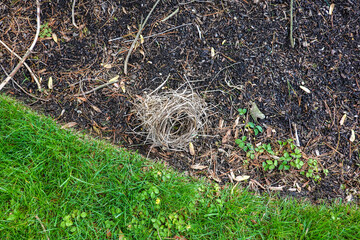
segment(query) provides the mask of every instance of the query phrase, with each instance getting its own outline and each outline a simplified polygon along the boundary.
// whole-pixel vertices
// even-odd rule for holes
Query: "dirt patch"
[[[42,92],[38,91],[36,83],[24,67],[13,78],[24,90],[20,89],[13,81],[8,83],[4,91],[21,99],[30,105],[63,123],[76,122],[79,129],[87,129],[90,133],[107,139],[118,145],[138,150],[142,153],[155,159],[161,159],[168,164],[193,176],[206,176],[220,183],[237,182],[238,177],[250,176],[249,180],[238,182],[255,190],[278,191],[286,195],[305,196],[316,201],[323,199],[342,198],[349,200],[359,200],[360,188],[359,117],[360,109],[360,2],[353,0],[336,1],[333,12],[329,15],[330,1],[316,1],[304,0],[294,1],[294,18],[293,35],[296,47],[290,47],[290,11],[289,1],[251,1],[247,0],[207,1],[161,1],[150,16],[129,60],[127,76],[123,72],[124,60],[141,24],[156,1],[76,1],[74,9],[74,25],[72,21],[72,1],[41,1],[42,35],[27,62],[36,75],[42,78]],[[132,132],[140,123],[134,111],[133,103],[146,93],[150,93],[162,84],[169,75],[168,81],[158,92],[191,88],[203,98],[209,106],[210,122],[206,133],[192,139],[192,151],[171,151],[144,143],[146,138]],[[36,30],[36,1],[13,1],[0,4],[0,22],[1,40],[19,55],[23,55],[30,45]],[[19,60],[0,45],[1,79],[5,78],[4,70],[9,73]],[[289,162],[296,162],[296,148],[301,149],[301,159],[295,167],[289,164],[289,170],[279,170],[279,165],[284,162],[284,151],[293,157]],[[255,102],[266,118],[256,123],[250,115],[251,102]],[[241,148],[239,141],[244,135],[247,139],[243,143],[252,145],[255,150]],[[94,90],[119,75],[118,81]],[[318,179],[306,175],[311,168]],[[29,96],[24,91],[46,100],[42,101]],[[238,109],[247,109],[246,113],[240,117]],[[49,77],[53,80],[53,88],[49,89]],[[273,170],[268,160],[278,164]],[[271,144],[272,152],[268,151],[266,144]],[[290,138],[296,142],[284,144]]]

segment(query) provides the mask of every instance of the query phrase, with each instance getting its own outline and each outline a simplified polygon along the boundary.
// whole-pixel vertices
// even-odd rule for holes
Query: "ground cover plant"
[[[46,1],[41,1],[39,38],[26,61],[28,68],[21,68],[1,91],[13,95],[55,119],[78,129],[86,129],[89,133],[110,140],[115,144],[136,150],[154,159],[162,159],[179,170],[224,184],[230,182],[259,191],[280,191],[282,195],[312,198],[313,202],[340,197],[347,201],[358,201],[360,190],[359,116],[360,112],[360,67],[359,28],[360,2],[353,0],[340,1],[308,0],[287,1],[279,0],[263,1],[225,0],[203,1],[158,0],[146,1],[85,0],[81,1]],[[183,151],[173,151],[176,146],[169,149],[167,145],[157,146],[144,143],[150,138],[135,131],[150,130],[143,128],[134,104],[156,89],[159,94],[179,90],[193,90],[206,104],[209,124],[200,131],[190,131],[176,119],[184,119],[182,114],[170,116],[171,121],[161,121],[169,124],[177,141],[179,132],[188,132],[192,141],[182,146]],[[0,6],[0,54],[1,80],[13,70],[19,61],[15,54],[25,56],[37,29],[35,1],[1,1]],[[245,137],[244,144],[253,149],[244,150],[235,142]],[[297,148],[292,149],[288,139],[293,139]],[[249,181],[236,181],[248,177]],[[288,144],[283,147],[278,141]],[[187,117],[189,124],[195,123]],[[244,108],[247,112],[237,112]]]
[[[221,186],[202,179],[195,179],[178,173],[163,164],[148,160],[135,153],[128,152],[101,141],[92,139],[81,134],[71,132],[59,126],[51,119],[39,116],[10,98],[0,94],[0,239],[7,239],[290,239],[358,239],[360,231],[360,211],[356,205],[329,203],[315,206],[309,202],[287,199],[279,199],[273,196],[261,196],[234,185]]]

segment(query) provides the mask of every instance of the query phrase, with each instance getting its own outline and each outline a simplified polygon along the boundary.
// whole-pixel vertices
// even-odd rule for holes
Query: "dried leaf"
[[[111,236],[112,235],[110,230],[108,228],[107,230],[106,235],[109,239]]]
[[[53,88],[53,78],[51,77],[49,77],[48,83],[48,87],[51,91]]]
[[[307,93],[310,94],[311,92],[309,89],[304,86],[300,86],[301,89]]]
[[[117,82],[119,78],[119,75],[117,75],[108,81],[111,83],[114,82]]]
[[[124,94],[126,91],[125,84],[122,80],[120,83],[120,86]]]
[[[214,58],[215,56],[215,51],[213,47],[211,47],[211,58]]]
[[[243,181],[244,181],[250,178],[250,176],[246,175],[242,175],[244,176],[238,176],[233,179],[238,182]]]
[[[229,129],[226,133],[224,137],[222,139],[222,144],[223,144],[227,143],[229,139],[231,136],[231,129]]]
[[[340,125],[341,127],[344,123],[347,116],[346,112],[342,117],[340,121]]]
[[[143,44],[144,42],[144,38],[141,34],[140,36],[140,43]]]
[[[95,126],[92,126],[92,127],[97,134],[100,135],[101,135],[101,130]]]
[[[91,106],[96,112],[101,113],[103,112],[97,107],[93,105],[91,105]]]
[[[57,43],[58,43],[58,39],[56,34],[54,33],[52,33],[52,39]]]
[[[194,146],[193,145],[191,141],[189,144],[189,151],[192,156],[196,155],[195,154]]]
[[[112,65],[110,64],[105,64],[101,63],[101,67],[102,66],[107,69],[111,69],[112,67]]]
[[[332,15],[335,5],[333,2],[330,6],[329,11],[329,15]]]
[[[256,123],[258,118],[263,119],[265,118],[265,115],[260,111],[255,102],[249,102],[251,103],[250,114]]]
[[[75,122],[71,122],[64,124],[61,128],[61,129],[65,129],[73,127],[78,124]]]
[[[189,166],[193,169],[198,170],[202,170],[208,168],[208,166],[205,166],[197,164],[195,165],[194,165]]]
[[[351,135],[349,140],[351,141],[349,142],[354,142],[355,140],[355,132],[352,128],[351,133]]]

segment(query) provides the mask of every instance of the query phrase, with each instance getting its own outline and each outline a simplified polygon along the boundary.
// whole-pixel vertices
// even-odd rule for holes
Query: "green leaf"
[[[83,218],[87,217],[87,213],[86,212],[82,212],[80,216]],[[117,208],[116,210],[118,210]]]
[[[272,165],[273,163],[273,161],[271,160],[267,160],[266,163]]]
[[[250,128],[254,128],[255,126],[256,125],[252,122],[248,122],[247,124]]]
[[[255,128],[254,131],[255,136],[258,135],[259,132],[258,129]]]
[[[262,127],[257,125],[256,128],[260,131],[258,132],[263,132],[263,131]]]

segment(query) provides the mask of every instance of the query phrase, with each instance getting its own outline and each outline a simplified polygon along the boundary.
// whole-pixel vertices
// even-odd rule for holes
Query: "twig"
[[[290,39],[291,47],[294,48],[293,30],[293,0],[291,0],[290,5]]]
[[[117,82],[119,81],[118,79],[116,80],[110,81],[95,88],[86,92],[73,95],[76,97],[81,96],[82,96],[86,95],[95,91],[102,88]]]
[[[36,76],[26,62],[24,62],[24,65],[28,70],[30,74],[33,78],[38,86],[39,91],[41,91],[41,86],[39,81]],[[5,44],[5,43],[0,40],[0,42],[5,48],[19,59],[21,60],[21,57]]]
[[[51,240],[50,239],[47,234],[46,229],[42,222],[41,221],[41,220],[36,214],[35,217],[39,222],[42,227],[47,239],[47,240]]]
[[[43,99],[33,95],[32,94],[27,92],[24,88],[20,87],[22,86],[20,85],[15,81],[13,79],[13,84],[14,82],[16,86],[17,85],[23,92],[29,96],[34,98],[38,100],[45,101],[50,101],[50,99]],[[4,69],[2,65],[1,66],[1,67],[6,75],[8,76],[8,74],[5,69]]]
[[[36,34],[34,40],[32,44],[23,57],[18,64],[9,75],[0,85],[0,91],[5,86],[16,73],[20,68],[23,64],[28,56],[29,56],[37,41],[40,31],[40,5],[39,0],[36,0],[37,8],[37,29]]]
[[[150,11],[145,20],[140,26],[139,30],[130,48],[125,60],[124,65],[124,74],[127,75],[128,71],[127,72],[127,67],[130,56],[135,46],[136,42],[137,42],[142,31],[145,25],[153,11],[157,5],[160,1],[161,0],[157,0],[156,2]]]
[[[72,9],[72,24],[78,29],[79,28],[76,24],[75,19],[75,15],[74,17],[75,13],[75,8],[76,0],[73,0]]]
[[[161,35],[170,31],[186,26],[194,24],[192,23],[185,23],[187,24],[183,24],[169,29],[159,33],[154,34],[149,36],[145,36],[144,39],[150,38],[153,37],[160,35]],[[110,39],[109,42],[123,39],[125,37],[117,37],[119,38]],[[124,43],[129,42],[134,40],[127,40],[125,41],[124,42]]]
[[[163,87],[168,80],[170,76],[170,74],[169,74],[165,81],[154,90],[148,95],[151,95],[157,91],[162,87]]]

